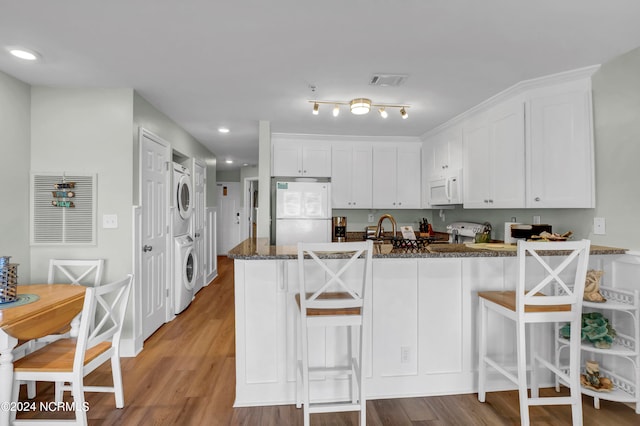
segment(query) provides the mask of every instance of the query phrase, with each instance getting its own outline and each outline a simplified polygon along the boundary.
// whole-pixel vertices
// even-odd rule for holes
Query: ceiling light
[[[233,162],[233,160],[229,159],[225,160],[225,163],[228,164],[232,164]]]
[[[18,58],[29,61],[35,61],[39,59],[40,55],[36,52],[28,49],[20,48],[10,48],[9,51],[12,55]]]
[[[350,103],[350,109],[352,114],[359,115],[367,114],[371,107],[371,100],[364,98],[353,99]]]
[[[404,104],[373,103],[370,99],[364,98],[355,98],[350,101],[328,100],[309,100],[308,102],[313,104],[313,114],[318,116],[320,104],[333,105],[332,113],[335,118],[340,114],[340,107],[344,105],[349,106],[352,113],[356,115],[363,115],[368,113],[372,107],[378,108],[379,115],[383,118],[388,118],[388,108],[396,108],[400,110],[400,114],[404,120],[408,117],[407,110],[410,105]]]
[[[218,130],[221,133],[228,133],[231,131],[227,128],[223,127],[219,127]]]

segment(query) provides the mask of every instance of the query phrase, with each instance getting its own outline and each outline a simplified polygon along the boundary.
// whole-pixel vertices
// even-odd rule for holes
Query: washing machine
[[[178,163],[173,163],[173,194],[175,207],[173,225],[173,235],[178,236],[188,234],[190,230],[192,207],[193,202],[192,197],[191,174],[188,168]]]
[[[175,314],[179,314],[187,308],[193,299],[194,295],[195,280],[197,275],[198,260],[195,253],[193,239],[188,235],[184,235],[173,238],[175,242],[174,253],[174,275],[173,279],[174,293],[174,310]]]

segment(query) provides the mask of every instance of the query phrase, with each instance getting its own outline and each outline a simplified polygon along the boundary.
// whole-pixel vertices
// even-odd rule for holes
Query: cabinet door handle
[[[144,245],[143,248],[143,252],[148,252],[152,251],[152,246],[148,245]]]
[[[535,197],[534,201],[539,202],[540,201],[540,197]]]

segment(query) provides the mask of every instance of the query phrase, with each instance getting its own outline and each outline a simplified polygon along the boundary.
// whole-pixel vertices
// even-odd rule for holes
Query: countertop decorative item
[[[611,380],[605,377],[600,377],[600,373],[599,366],[597,362],[592,360],[587,360],[585,366],[585,374],[581,374],[581,384],[586,388],[601,392],[605,391],[606,392],[612,390],[614,386]]]
[[[595,345],[595,347],[601,349],[606,349],[610,348],[616,335],[616,331],[611,326],[608,319],[600,312],[582,313],[582,327],[581,340],[587,340]],[[570,337],[570,327],[568,323],[560,329],[560,335],[568,340]]]
[[[603,270],[594,270],[592,269],[587,271],[586,282],[585,286],[583,299],[592,302],[603,303],[607,301],[600,292],[600,282],[603,274]]]
[[[0,303],[5,303],[14,302],[17,298],[17,268],[18,264],[10,263],[10,256],[0,256]]]

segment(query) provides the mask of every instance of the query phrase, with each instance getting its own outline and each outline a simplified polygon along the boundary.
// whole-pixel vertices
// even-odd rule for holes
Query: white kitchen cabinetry
[[[463,370],[463,316],[462,261],[458,258],[441,258],[443,259],[418,260],[418,327],[420,333],[418,353],[419,359],[420,374],[460,374]],[[446,347],[447,351],[437,350],[436,347]]]
[[[242,405],[251,405],[259,401],[266,401],[270,404],[282,403],[288,396],[286,373],[286,352],[287,342],[286,293],[283,261],[269,260],[255,260],[251,261],[234,261],[235,282],[243,285],[235,285],[236,334],[236,399]]]
[[[638,346],[640,342],[639,320],[640,310],[640,290],[631,291],[601,286],[600,291],[607,301],[603,303],[583,302],[583,312],[601,312],[606,317],[617,334],[611,347],[607,349],[598,349],[591,342],[582,342],[582,365],[588,360],[597,359],[600,369],[600,376],[611,379],[615,388],[610,392],[599,392],[583,387],[582,392],[594,398],[594,407],[599,408],[599,399],[628,403],[634,403],[636,413],[640,415],[640,350]],[[559,336],[560,324],[556,328],[557,343],[556,348],[558,359],[567,354],[569,342],[565,339]]]
[[[332,149],[331,172],[332,188],[332,207],[349,209],[358,208],[372,208],[372,143],[348,142],[334,142]]]
[[[331,143],[327,141],[282,140],[274,140],[272,144],[272,176],[331,177]]]
[[[525,183],[524,102],[520,97],[502,103],[466,121],[463,126],[464,162],[464,208],[521,208],[525,206]]]
[[[393,144],[373,144],[373,195],[372,208],[409,209],[420,208],[421,192],[421,143],[406,142]]]
[[[381,259],[373,264],[373,310],[372,321],[373,367],[373,376],[378,377],[417,375],[418,335],[418,288],[417,261],[413,259]]]
[[[579,81],[542,89],[533,90],[530,94],[527,111],[528,121],[527,168],[528,181],[526,206],[533,208],[595,208],[593,143],[590,80],[584,79]]]
[[[444,177],[448,175],[450,171],[461,168],[463,163],[462,158],[462,127],[457,125],[446,129],[428,138],[423,145],[423,159],[424,175],[431,178]]]

